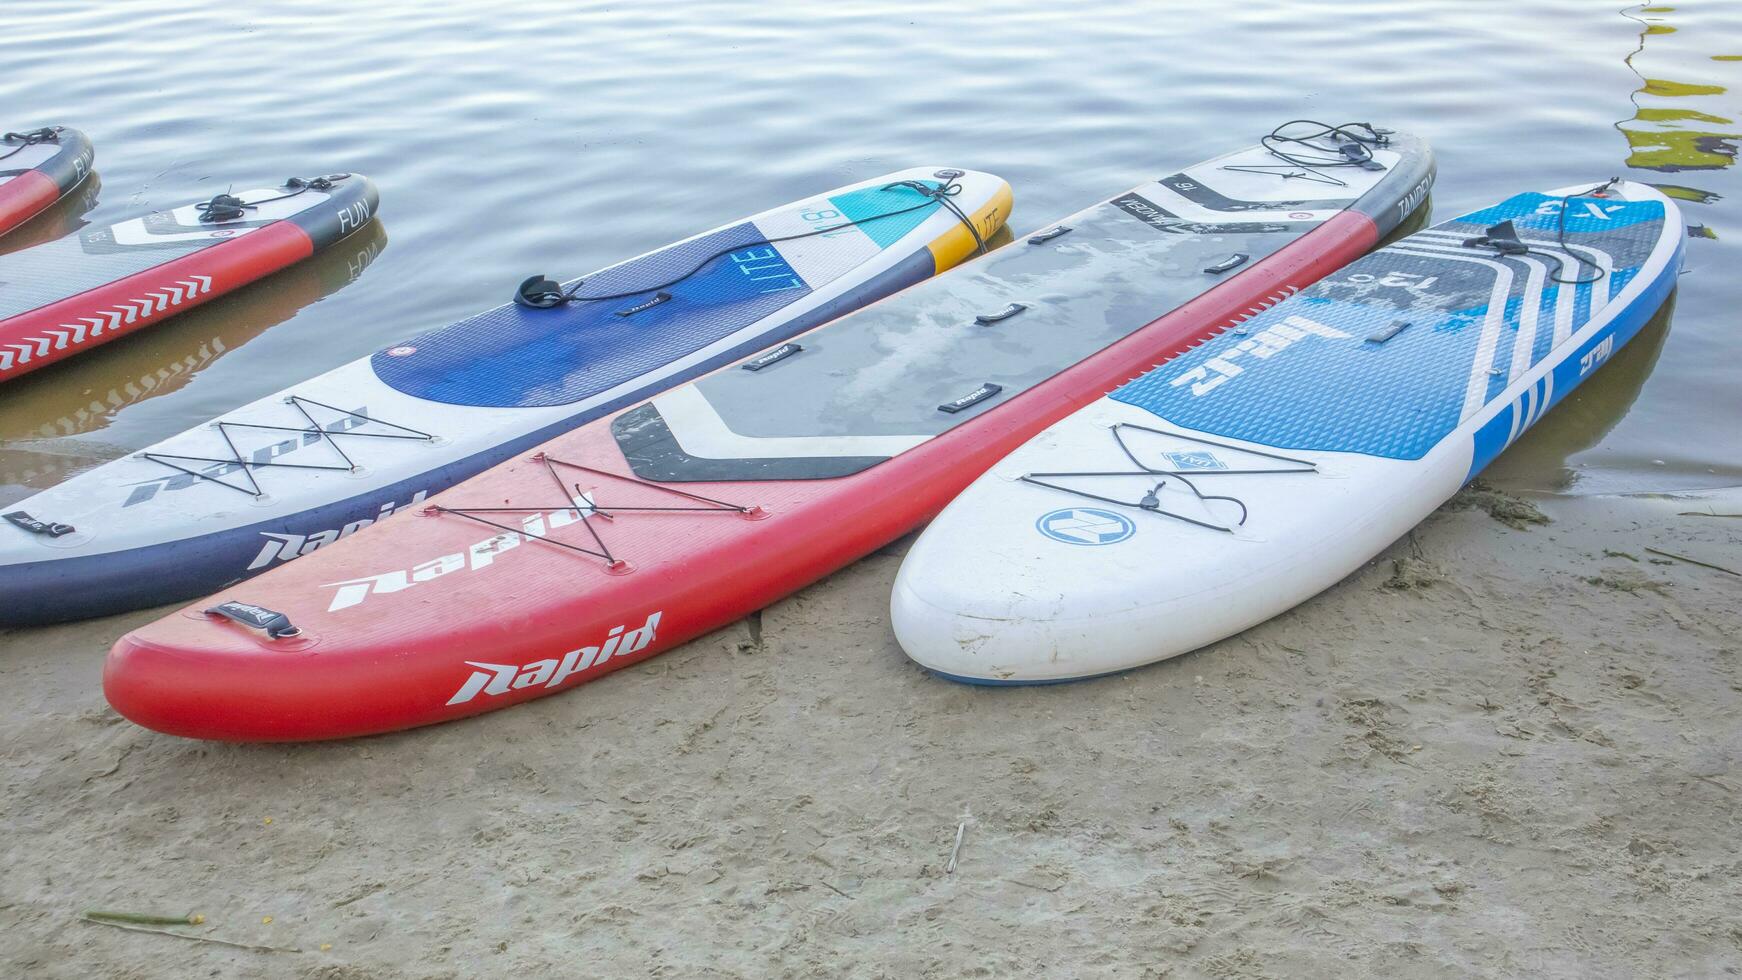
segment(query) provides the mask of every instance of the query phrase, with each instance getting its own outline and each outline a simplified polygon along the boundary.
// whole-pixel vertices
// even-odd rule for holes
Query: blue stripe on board
[[[1634,337],[1662,306],[1675,286],[1681,263],[1682,243],[1678,238],[1677,254],[1653,282],[1606,326],[1566,355],[1545,377],[1534,383],[1533,388],[1542,398],[1528,417],[1523,414],[1531,403],[1524,395],[1482,426],[1473,436],[1472,461],[1466,480],[1478,474],[1526,430]],[[1520,420],[1515,434],[1512,427],[1515,416]],[[1580,292],[1590,292],[1590,287],[1581,286]],[[1629,270],[1629,281],[1637,270]]]
[[[912,188],[900,187],[886,189],[871,187],[833,196],[829,200],[846,220],[866,222],[857,227],[881,248],[888,248],[926,220],[939,206],[935,203],[901,215],[894,213],[924,202],[926,198]],[[878,218],[879,214],[893,217]]]

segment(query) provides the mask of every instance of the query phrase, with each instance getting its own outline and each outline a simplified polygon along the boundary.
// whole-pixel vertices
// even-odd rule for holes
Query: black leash
[[[216,195],[210,200],[196,205],[201,222],[219,223],[236,220],[246,216],[246,212],[264,204],[293,198],[311,190],[329,190],[339,182],[349,178],[351,174],[334,174],[310,178],[291,177],[284,185],[291,192],[255,201],[245,201],[227,192]]]
[[[6,132],[0,141],[7,144],[17,142],[21,145],[3,154],[0,154],[0,162],[22,152],[28,147],[47,143],[58,143],[60,133],[64,127],[54,126],[23,132]]]
[[[986,253],[986,243],[971,219],[952,199],[961,192],[962,186],[954,181],[962,175],[961,171],[945,170],[937,172],[939,182],[935,187],[919,180],[903,180],[884,185],[880,190],[906,188],[920,193],[926,200],[913,206],[792,235],[738,244],[718,251],[706,257],[689,270],[665,282],[608,294],[582,295],[579,291],[586,281],[578,280],[571,289],[565,290],[560,283],[542,275],[530,276],[519,285],[513,301],[522,306],[540,309],[554,308],[568,303],[618,300],[666,290],[695,276],[712,263],[735,252],[833,233],[849,228],[914,212],[938,204],[948,208],[970,232],[976,244],[975,256]]]
[[[1356,168],[1371,171],[1380,171],[1386,168],[1374,159],[1372,148],[1389,144],[1391,131],[1362,121],[1334,125],[1308,119],[1294,119],[1279,125],[1260,139],[1260,145],[1273,156],[1285,162],[1281,165],[1223,165],[1224,170],[1274,175],[1284,179],[1301,179],[1338,186],[1347,186],[1346,182],[1323,171],[1344,168]],[[1314,126],[1309,132],[1289,132],[1290,127]]]
[[[1481,235],[1467,239],[1461,243],[1463,247],[1480,248],[1491,248],[1503,256],[1533,255],[1555,262],[1555,273],[1548,278],[1558,284],[1585,285],[1600,281],[1608,274],[1598,265],[1591,263],[1596,275],[1589,278],[1561,278],[1567,264],[1560,255],[1532,248],[1520,238],[1513,221],[1509,219],[1490,227]],[[1606,192],[1620,182],[1618,175],[1601,184],[1583,191],[1562,196],[1557,225],[1557,244],[1563,253],[1577,260],[1566,240],[1566,214],[1572,200],[1589,196],[1601,199]]]

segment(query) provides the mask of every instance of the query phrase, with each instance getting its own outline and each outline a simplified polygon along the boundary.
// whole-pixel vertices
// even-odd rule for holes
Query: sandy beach
[[[1741,791],[1742,578],[1685,559],[1742,570],[1742,519],[1742,496],[1525,497],[1469,490],[1364,569],[1295,612],[1203,651],[1109,680],[1050,688],[983,690],[931,679],[903,658],[887,628],[887,597],[906,540],[731,628],[570,693],[445,727],[304,747],[201,744],[142,731],[109,711],[98,687],[108,643],[155,613],[0,635],[6,874],[0,880],[0,974],[22,977],[264,976],[340,980],[485,976],[862,977],[1720,976],[1742,972],[1742,862],[1734,853]],[[204,917],[170,932],[239,946],[131,932],[79,919],[90,908]]]

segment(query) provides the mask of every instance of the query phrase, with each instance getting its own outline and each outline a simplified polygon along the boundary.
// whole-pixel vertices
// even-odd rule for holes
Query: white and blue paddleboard
[[[928,278],[971,255],[1009,216],[1011,193],[1006,181],[985,173],[922,167],[863,181],[740,220],[600,271],[562,287],[583,299],[544,308],[513,303],[412,337],[0,509],[0,627],[102,615],[204,595],[337,541],[544,440]]]
[[[895,636],[916,663],[955,680],[989,684],[1049,683],[1112,673],[1182,654],[1261,623],[1341,580],[1425,518],[1625,344],[1661,306],[1677,282],[1684,234],[1676,205],[1648,185],[1614,182],[1523,194],[1401,239],[1142,375],[1043,432],[969,486],[918,539],[899,572],[891,601]]]

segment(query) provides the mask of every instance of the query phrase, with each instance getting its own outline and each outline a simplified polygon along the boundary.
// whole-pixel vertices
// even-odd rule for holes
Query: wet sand
[[[1689,498],[1531,498],[1469,491],[1361,571],[1291,614],[1193,655],[1109,680],[1050,688],[987,691],[930,679],[902,657],[887,628],[887,595],[906,540],[736,626],[571,693],[443,727],[341,743],[268,747],[201,744],[153,734],[118,719],[98,692],[102,652],[151,613],[0,635],[0,772],[5,784],[4,876],[0,876],[0,975],[26,977],[261,976],[345,980],[482,976],[861,977],[1713,976],[1742,972],[1742,860],[1735,854],[1742,789],[1742,577],[1649,552],[1648,547],[1742,571],[1742,520],[1683,512],[1742,513],[1742,493]],[[87,907],[205,916],[182,934],[301,952],[235,948],[79,922]],[[959,825],[966,824],[955,873],[945,869]]]

